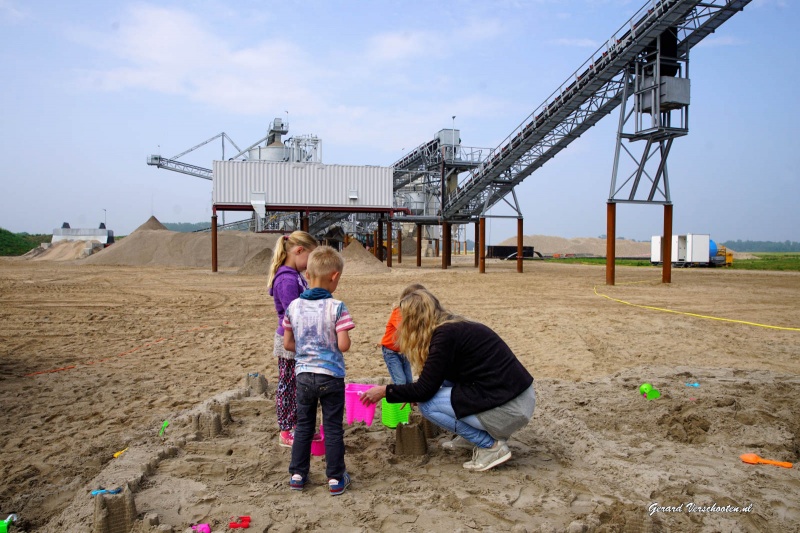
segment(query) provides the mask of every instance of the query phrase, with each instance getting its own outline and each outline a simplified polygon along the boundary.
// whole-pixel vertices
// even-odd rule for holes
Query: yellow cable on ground
[[[711,316],[679,311],[651,306],[636,304],[608,296],[597,291],[597,287],[595,284],[594,289],[594,293],[615,302],[639,308],[664,312],[718,321],[735,323],[771,329],[789,331],[800,331],[800,328],[794,327],[788,327],[776,326],[732,319]],[[637,282],[631,282],[628,284],[643,283],[650,283],[650,281],[641,281]]]

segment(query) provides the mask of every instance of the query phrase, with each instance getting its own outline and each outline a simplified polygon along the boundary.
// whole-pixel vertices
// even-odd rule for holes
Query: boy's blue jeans
[[[326,456],[326,474],[328,479],[336,479],[341,481],[346,470],[344,457],[345,453],[343,438],[343,418],[345,402],[345,386],[344,379],[322,374],[304,372],[296,375],[297,391],[297,423],[289,468],[290,475],[300,474],[305,480],[308,476],[310,465],[311,445],[316,426],[317,405],[321,404]]]
[[[410,362],[403,354],[396,352],[382,345],[382,353],[393,384],[402,384],[413,383],[413,376]]]
[[[454,432],[477,446],[483,448],[488,448],[494,445],[495,439],[486,431],[476,415],[471,415],[463,418],[457,419],[451,403],[451,397],[452,387],[443,385],[431,400],[418,404],[421,414],[432,422],[448,431]]]

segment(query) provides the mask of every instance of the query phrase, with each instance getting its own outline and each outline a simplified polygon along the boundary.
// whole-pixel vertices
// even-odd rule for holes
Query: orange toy
[[[761,457],[754,453],[747,453],[740,456],[740,459],[744,462],[751,464],[768,464],[777,466],[785,468],[792,468],[793,464],[789,462],[783,462],[765,459],[761,458]]]

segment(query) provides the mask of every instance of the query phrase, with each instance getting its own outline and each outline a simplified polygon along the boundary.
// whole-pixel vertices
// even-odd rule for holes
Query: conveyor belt
[[[562,150],[621,103],[625,84],[630,83],[629,68],[633,61],[660,35],[670,27],[678,28],[678,57],[685,57],[689,50],[748,4],[751,0],[662,0],[648,2],[530,115],[462,181],[457,191],[444,201],[442,218],[453,221],[474,219],[501,200],[518,184]]]

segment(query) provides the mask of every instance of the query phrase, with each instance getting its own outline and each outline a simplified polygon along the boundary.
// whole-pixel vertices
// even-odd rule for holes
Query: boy
[[[329,492],[334,496],[342,494],[350,484],[350,477],[346,470],[344,458],[343,428],[345,363],[343,355],[350,347],[349,330],[355,327],[344,303],[331,297],[338,285],[345,262],[338,252],[329,246],[319,246],[309,255],[306,273],[310,286],[286,310],[283,324],[285,349],[296,353],[297,419],[289,471],[291,475],[290,488],[302,491],[308,479],[311,444],[315,430],[317,405],[321,404],[326,454],[326,474],[329,480]]]

